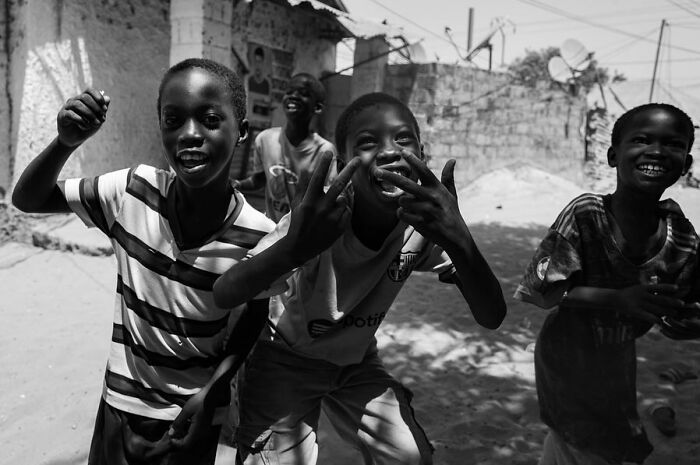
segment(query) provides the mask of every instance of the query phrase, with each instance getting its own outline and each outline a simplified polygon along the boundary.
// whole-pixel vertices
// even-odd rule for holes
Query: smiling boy
[[[307,73],[300,73],[293,76],[289,81],[282,100],[283,109],[286,119],[285,126],[266,129],[257,136],[254,145],[254,157],[253,174],[247,178],[233,183],[238,188],[245,191],[257,190],[265,185],[266,214],[277,223],[292,207],[292,203],[298,188],[303,192],[304,187],[297,184],[309,178],[324,153],[336,154],[335,146],[310,128],[313,117],[321,113],[325,102],[325,89],[318,79]]]
[[[248,309],[215,306],[211,288],[220,274],[245,256],[275,224],[251,206],[231,187],[228,175],[234,150],[247,136],[245,92],[238,76],[225,66],[206,59],[188,59],[167,70],[159,88],[157,105],[164,155],[173,172],[142,165],[89,178],[57,180],[67,158],[105,123],[110,97],[92,89],[68,100],[58,114],[58,136],[31,162],[21,176],[13,193],[13,203],[23,211],[41,213],[74,212],[90,227],[97,227],[112,240],[118,270],[110,354],[88,464],[213,464],[220,434],[214,410],[228,404],[231,378],[245,358],[266,319],[267,299],[250,301]],[[243,312],[233,330],[230,323],[232,311]]]
[[[586,193],[573,200],[560,214],[539,246],[514,297],[548,309],[557,306],[548,316],[539,334],[535,354],[536,379],[541,418],[551,428],[545,442],[541,465],[642,463],[652,450],[637,412],[635,340],[664,318],[682,318],[690,315],[700,295],[700,275],[698,269],[698,236],[674,200],[660,201],[662,193],[688,171],[692,161],[690,152],[694,139],[694,125],[685,113],[671,105],[653,103],[634,108],[621,116],[614,125],[607,162],[618,171],[615,193],[605,195]]]
[[[412,271],[433,271],[442,281],[457,284],[478,324],[497,329],[505,315],[505,305],[499,283],[478,250],[458,209],[453,178],[454,160],[447,163],[440,182],[424,164],[418,125],[409,108],[388,94],[376,93],[361,97],[349,105],[339,119],[336,131],[338,148],[348,163],[324,194],[324,180],[333,160],[326,154],[312,176],[302,203],[281,221],[274,232],[262,239],[250,258],[227,271],[215,284],[215,296],[220,305],[232,305],[247,299],[294,269],[287,281],[290,289],[281,296],[284,311],[275,317],[263,334],[250,358],[240,392],[241,423],[237,433],[240,458],[246,463],[316,464],[317,455],[316,432],[321,408],[344,439],[361,453],[364,463],[407,464],[432,464],[432,449],[410,406],[411,393],[386,371],[378,354],[375,332]],[[352,192],[345,188],[352,178]]]

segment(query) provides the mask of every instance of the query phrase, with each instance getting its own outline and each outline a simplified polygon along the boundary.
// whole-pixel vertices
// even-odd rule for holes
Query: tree
[[[525,56],[514,60],[507,69],[513,76],[516,82],[531,87],[536,87],[538,83],[546,83],[551,88],[561,87],[562,84],[552,79],[548,71],[548,63],[551,57],[561,55],[559,47],[549,47],[538,51],[526,50]],[[598,84],[605,85],[612,79],[613,82],[622,81],[626,79],[623,75],[617,73],[611,78],[608,69],[599,67],[595,59],[591,59],[587,67],[572,77],[570,89],[577,94],[580,88],[585,94],[594,86]]]

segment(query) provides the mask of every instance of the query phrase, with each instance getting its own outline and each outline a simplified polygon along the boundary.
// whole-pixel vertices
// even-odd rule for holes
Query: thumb
[[[172,423],[169,429],[168,434],[171,438],[180,438],[184,437],[188,430],[190,425],[191,419],[188,415],[184,415],[180,414]]]
[[[456,162],[454,159],[450,159],[445,165],[442,171],[441,180],[442,183],[455,198],[456,196],[456,191],[454,179],[454,169]]]

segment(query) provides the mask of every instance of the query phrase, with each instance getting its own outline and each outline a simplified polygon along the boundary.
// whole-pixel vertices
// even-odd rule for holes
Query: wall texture
[[[13,3],[12,39],[9,105],[13,114],[12,140],[17,141],[6,156],[12,160],[15,180],[29,161],[56,136],[56,114],[65,101],[89,86],[104,90],[112,99],[106,123],[101,130],[74,153],[61,176],[93,175],[141,163],[164,166],[161,153],[156,110],[157,89],[161,75],[168,66],[170,44],[169,1],[111,0],[19,0]]]
[[[506,74],[445,64],[427,64],[423,65],[394,65],[387,67],[384,91],[393,94],[409,104],[418,119],[426,151],[430,158],[430,167],[438,173],[447,160],[454,157],[457,161],[455,174],[459,188],[484,173],[502,167],[519,163],[527,163],[579,183],[582,181],[582,168],[585,158],[584,126],[585,122],[585,99],[571,96],[562,91],[524,87],[512,83]]]

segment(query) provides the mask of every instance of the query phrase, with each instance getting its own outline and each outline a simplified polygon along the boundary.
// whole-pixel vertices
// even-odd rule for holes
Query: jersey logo
[[[294,185],[298,183],[298,177],[293,171],[282,165],[271,165],[268,171],[273,178],[284,175],[285,177],[285,182],[288,184],[294,184]]]
[[[419,253],[413,252],[400,252],[392,261],[387,271],[388,277],[395,282],[400,282],[405,280],[409,275],[413,269]]]
[[[550,257],[543,257],[538,263],[536,267],[536,272],[537,276],[540,281],[544,281],[545,279],[547,270],[550,263]]]

